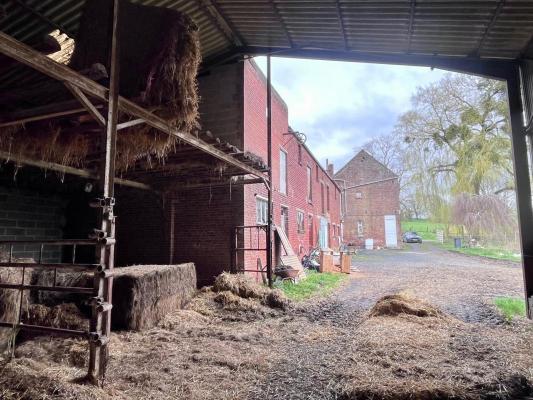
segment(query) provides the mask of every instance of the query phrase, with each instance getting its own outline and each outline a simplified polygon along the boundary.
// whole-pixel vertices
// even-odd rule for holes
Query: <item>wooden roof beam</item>
[[[244,45],[245,43],[241,36],[238,33],[234,26],[227,18],[216,2],[216,0],[197,0],[200,8],[204,13],[217,28],[228,40],[233,45],[238,47]]]
[[[340,0],[336,0],[335,3],[336,3],[336,7],[339,20],[339,24],[343,39],[344,45],[345,50],[349,51],[349,46],[343,16],[341,7],[340,2]]]
[[[67,82],[81,89],[84,93],[106,102],[108,101],[109,93],[108,89],[64,65],[60,64],[0,31],[0,52],[58,81]],[[144,121],[150,126],[178,139],[191,146],[197,148],[201,151],[257,177],[262,177],[262,172],[232,157],[190,134],[170,127],[167,121],[124,97],[119,96],[118,101],[119,110]]]
[[[411,0],[410,5],[410,11],[409,22],[408,31],[407,35],[408,35],[407,51],[408,55],[411,51],[411,45],[414,27],[414,20],[416,8],[416,0]]]
[[[284,32],[287,37],[287,39],[291,48],[295,47],[293,39],[283,18],[274,0],[269,0],[274,12],[276,15]]]
[[[474,54],[472,55],[479,56],[482,49],[487,39],[490,32],[494,26],[505,4],[506,0],[500,0],[497,5],[495,9],[491,19],[484,32],[479,42],[476,50]]]

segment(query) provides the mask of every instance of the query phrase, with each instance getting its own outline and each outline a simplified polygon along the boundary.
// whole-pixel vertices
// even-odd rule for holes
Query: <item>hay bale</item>
[[[184,307],[190,300],[196,291],[196,271],[193,263],[175,265],[141,265],[119,268],[115,269],[113,288],[113,299],[112,328],[116,330],[124,329],[129,330],[142,330],[155,326],[165,315],[174,310]]]
[[[228,291],[242,298],[249,298],[262,299],[268,293],[268,289],[265,287],[256,283],[251,277],[243,274],[231,274],[224,272],[217,277],[213,285],[213,291],[218,292]]]
[[[430,304],[418,299],[409,296],[405,294],[399,293],[400,294],[389,295],[385,296],[378,300],[370,311],[369,317],[386,316],[394,317],[402,314],[420,317],[431,317],[444,318],[443,312]]]
[[[24,322],[28,324],[52,327],[57,328],[78,330],[87,331],[89,327],[89,322],[87,317],[81,313],[75,303],[65,303],[50,307],[40,304],[30,304],[27,309],[23,318]]]
[[[198,28],[188,16],[172,9],[139,5],[123,0],[120,4],[120,20],[118,38],[120,45],[119,61],[120,65],[120,95],[131,99],[167,121],[169,126],[185,132],[190,132],[199,128],[198,117],[198,91],[196,78],[201,58]],[[99,139],[95,140],[94,132],[71,129],[71,124],[64,122],[37,121],[23,125],[0,128],[0,150],[19,156],[81,168],[87,163],[89,156],[99,151]],[[79,71],[91,69],[94,64],[103,64],[109,72],[110,42],[109,38],[112,4],[111,0],[92,0],[86,1],[69,67]],[[154,158],[162,161],[175,146],[176,139],[142,124],[124,130],[118,135],[116,166],[118,170],[125,170],[139,160],[146,159],[149,163]],[[61,86],[49,95],[58,98],[71,98],[70,92]]]
[[[261,305],[272,308],[278,308],[283,310],[289,307],[290,302],[281,290],[277,289],[272,290],[255,282],[251,277],[243,274],[237,274],[221,273],[215,280],[212,290],[220,294],[219,302],[215,296],[215,301],[224,305],[236,303],[238,299],[249,299],[258,300]]]

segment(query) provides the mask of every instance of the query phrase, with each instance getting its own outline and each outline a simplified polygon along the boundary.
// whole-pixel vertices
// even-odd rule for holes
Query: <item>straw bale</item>
[[[401,314],[413,315],[419,317],[444,317],[444,314],[438,309],[430,304],[403,293],[398,294],[383,296],[374,306],[370,311],[369,315],[372,317],[379,316],[397,316]]]
[[[29,324],[59,328],[68,329],[87,331],[89,327],[88,323],[88,319],[85,315],[81,313],[75,303],[65,303],[50,307],[40,304],[29,304],[28,308],[24,316],[24,322]]]
[[[169,312],[182,308],[188,303],[196,291],[196,271],[193,263],[186,263],[177,265],[139,265],[115,269],[112,319],[113,329],[142,330],[155,326]]]
[[[198,116],[198,91],[196,78],[201,58],[198,28],[188,16],[172,9],[133,4],[128,1],[121,1],[121,14],[118,37],[120,44],[120,95],[131,99],[167,121],[169,127],[188,132],[199,129]],[[0,128],[0,150],[19,156],[76,167],[84,167],[89,155],[98,152],[100,136],[92,132],[74,131],[68,122],[58,123],[40,121],[23,125]],[[85,4],[78,34],[69,66],[76,70],[88,70],[95,64],[104,64],[109,71],[108,61],[110,52],[109,27],[112,1],[106,0],[92,0]],[[162,162],[176,144],[175,138],[153,129],[144,124],[121,130],[117,138],[117,153],[116,164],[117,170],[125,170],[139,160],[146,159],[150,165],[152,160]],[[56,97],[70,94],[65,89],[63,93],[55,93]]]
[[[224,272],[217,277],[213,285],[213,291],[218,292],[228,291],[242,298],[249,298],[262,299],[267,294],[268,290],[267,288],[256,283],[251,277],[244,274],[231,274]]]

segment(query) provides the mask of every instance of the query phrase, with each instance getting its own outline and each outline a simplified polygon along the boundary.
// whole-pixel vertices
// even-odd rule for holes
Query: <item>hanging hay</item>
[[[397,316],[401,314],[411,315],[419,317],[444,317],[444,314],[439,310],[430,304],[404,294],[400,293],[398,294],[390,295],[382,297],[374,306],[370,311],[369,315],[372,317],[381,316]]]
[[[155,326],[166,315],[172,311],[182,308],[188,303],[196,291],[196,271],[193,263],[175,265],[141,265],[114,269],[114,287],[112,321],[113,329],[142,330]]]
[[[198,28],[188,16],[172,9],[132,4],[128,1],[121,1],[118,40],[120,44],[119,62],[120,70],[120,95],[129,98],[167,121],[168,127],[189,133],[198,128],[198,91],[196,78],[201,57]],[[0,150],[18,156],[82,168],[91,154],[97,154],[101,135],[93,131],[84,132],[82,128],[65,120],[62,124],[37,122],[24,125],[0,128]],[[69,66],[77,71],[88,70],[95,64],[104,64],[109,72],[110,39],[109,35],[111,18],[112,0],[92,0],[86,2],[75,46]],[[162,162],[176,144],[176,139],[144,124],[140,124],[120,131],[117,138],[117,170],[124,171],[140,159]],[[63,87],[58,93],[50,93],[50,97],[72,98]]]

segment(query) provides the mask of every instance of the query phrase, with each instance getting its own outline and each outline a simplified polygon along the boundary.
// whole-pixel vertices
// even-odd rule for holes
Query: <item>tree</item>
[[[440,176],[439,184],[447,183],[452,194],[467,193],[478,194],[491,194],[514,190],[512,165],[510,154],[511,147],[509,117],[504,83],[466,75],[448,74],[440,81],[418,89],[412,99],[413,109],[401,116],[394,131],[419,153],[421,150],[431,155],[431,162],[424,173],[434,177]]]

